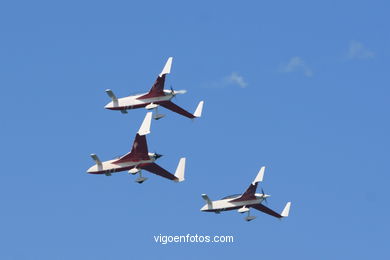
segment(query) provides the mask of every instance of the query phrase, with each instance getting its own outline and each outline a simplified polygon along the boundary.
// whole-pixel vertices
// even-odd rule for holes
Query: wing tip
[[[290,208],[291,206],[291,202],[287,202],[281,214],[282,217],[288,217],[289,215]]]
[[[145,135],[149,134],[150,132],[151,123],[152,119],[152,112],[148,112],[145,117],[138,132],[138,134],[142,136]]]
[[[173,59],[173,57],[169,57],[162,71],[159,75],[159,77],[161,77],[166,74],[169,74],[170,73]]]
[[[193,115],[195,116],[193,117],[199,118],[201,117],[204,103],[203,99],[202,101],[200,101]]]
[[[254,185],[259,182],[262,182],[264,177],[265,167],[266,166],[262,166],[259,171],[254,180],[252,183],[252,185]]]
[[[176,182],[183,182],[185,179],[185,170],[186,158],[184,157],[180,159],[176,170],[174,175],[177,179]]]

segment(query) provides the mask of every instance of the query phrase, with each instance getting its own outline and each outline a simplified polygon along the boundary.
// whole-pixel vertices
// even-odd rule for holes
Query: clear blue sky
[[[390,47],[388,1],[246,1],[144,1],[138,3],[127,1],[3,1],[0,5],[0,73],[1,99],[0,250],[0,259],[238,259],[242,258],[285,259],[383,259],[388,258],[389,220],[389,153]],[[111,87],[119,97],[149,89],[169,56],[174,56],[172,72],[167,79],[167,85],[179,89],[187,89],[188,93],[177,98],[176,103],[193,112],[199,100],[205,99],[204,117],[194,122],[167,111],[164,119],[152,122],[152,132],[148,137],[150,150],[164,154],[158,164],[173,172],[180,157],[187,156],[186,182],[177,184],[147,173],[149,180],[140,186],[134,182],[135,177],[122,172],[111,177],[89,175],[84,171],[93,164],[88,154],[97,153],[103,161],[128,152],[146,110],[133,111],[126,115],[102,109],[109,100],[103,90]],[[199,194],[206,193],[213,199],[244,191],[263,164],[267,166],[263,187],[271,197],[268,205],[279,212],[288,200],[293,202],[290,217],[281,221],[254,211],[257,220],[247,223],[236,211],[217,215],[198,211],[204,203]],[[235,244],[155,244],[153,235],[183,235],[188,234],[235,235]]]

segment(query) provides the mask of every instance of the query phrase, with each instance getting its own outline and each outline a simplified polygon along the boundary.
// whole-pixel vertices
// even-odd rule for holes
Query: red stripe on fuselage
[[[98,174],[113,173],[125,171],[127,171],[137,166],[137,167],[141,168],[143,165],[147,165],[148,163],[144,164],[143,164],[128,166],[120,168],[116,168],[108,170],[99,171],[93,172],[87,172],[90,174]]]
[[[127,110],[141,108],[145,107],[149,104],[151,103],[150,101],[150,103],[140,104],[139,105],[125,106],[109,107],[106,109],[113,110]],[[158,104],[158,102],[152,102],[154,103]]]
[[[238,206],[226,208],[220,209],[206,209],[202,211],[209,212],[214,212],[227,211],[236,210],[245,206],[246,207],[250,207],[259,203],[253,203],[255,204],[250,204]]]

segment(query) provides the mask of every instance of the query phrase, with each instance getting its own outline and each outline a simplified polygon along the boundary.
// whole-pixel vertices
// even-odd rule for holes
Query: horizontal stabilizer
[[[255,184],[262,181],[264,176],[265,168],[265,166],[262,166],[260,170],[256,177],[252,183],[252,185],[256,185]]]
[[[106,89],[105,91],[110,98],[114,101],[118,99],[117,98],[116,96],[111,89]]]
[[[118,105],[118,100],[116,96],[111,89],[106,89],[105,91],[107,94],[112,100],[112,105],[113,107],[117,107]],[[125,112],[122,112],[126,110],[124,110],[120,111],[123,113]]]
[[[291,202],[288,202],[283,210],[281,214],[282,217],[288,217],[291,205]]]
[[[141,126],[138,132],[139,135],[141,136],[146,135],[150,133],[150,129],[152,117],[152,112],[148,112],[145,117]]]
[[[194,113],[194,116],[198,118],[201,117],[204,103],[204,101],[200,101]]]
[[[212,202],[208,196],[207,194],[203,194],[201,195],[202,197],[206,202],[209,207],[211,207],[212,203]]]
[[[91,157],[95,162],[95,163],[99,165],[99,164],[103,164],[102,163],[96,154],[92,154],[90,155]]]
[[[186,158],[181,158],[178,164],[175,174],[174,174],[177,179],[178,179],[177,182],[181,182],[185,180],[184,176],[185,174],[185,170]]]
[[[171,57],[169,57],[162,71],[159,75],[159,77],[161,77],[166,74],[169,74],[171,70],[172,62],[173,58]]]

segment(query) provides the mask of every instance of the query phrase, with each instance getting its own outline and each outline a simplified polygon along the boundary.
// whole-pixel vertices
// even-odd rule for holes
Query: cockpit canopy
[[[225,199],[229,199],[241,196],[243,194],[232,194],[234,195],[230,195],[222,198],[222,200]]]

